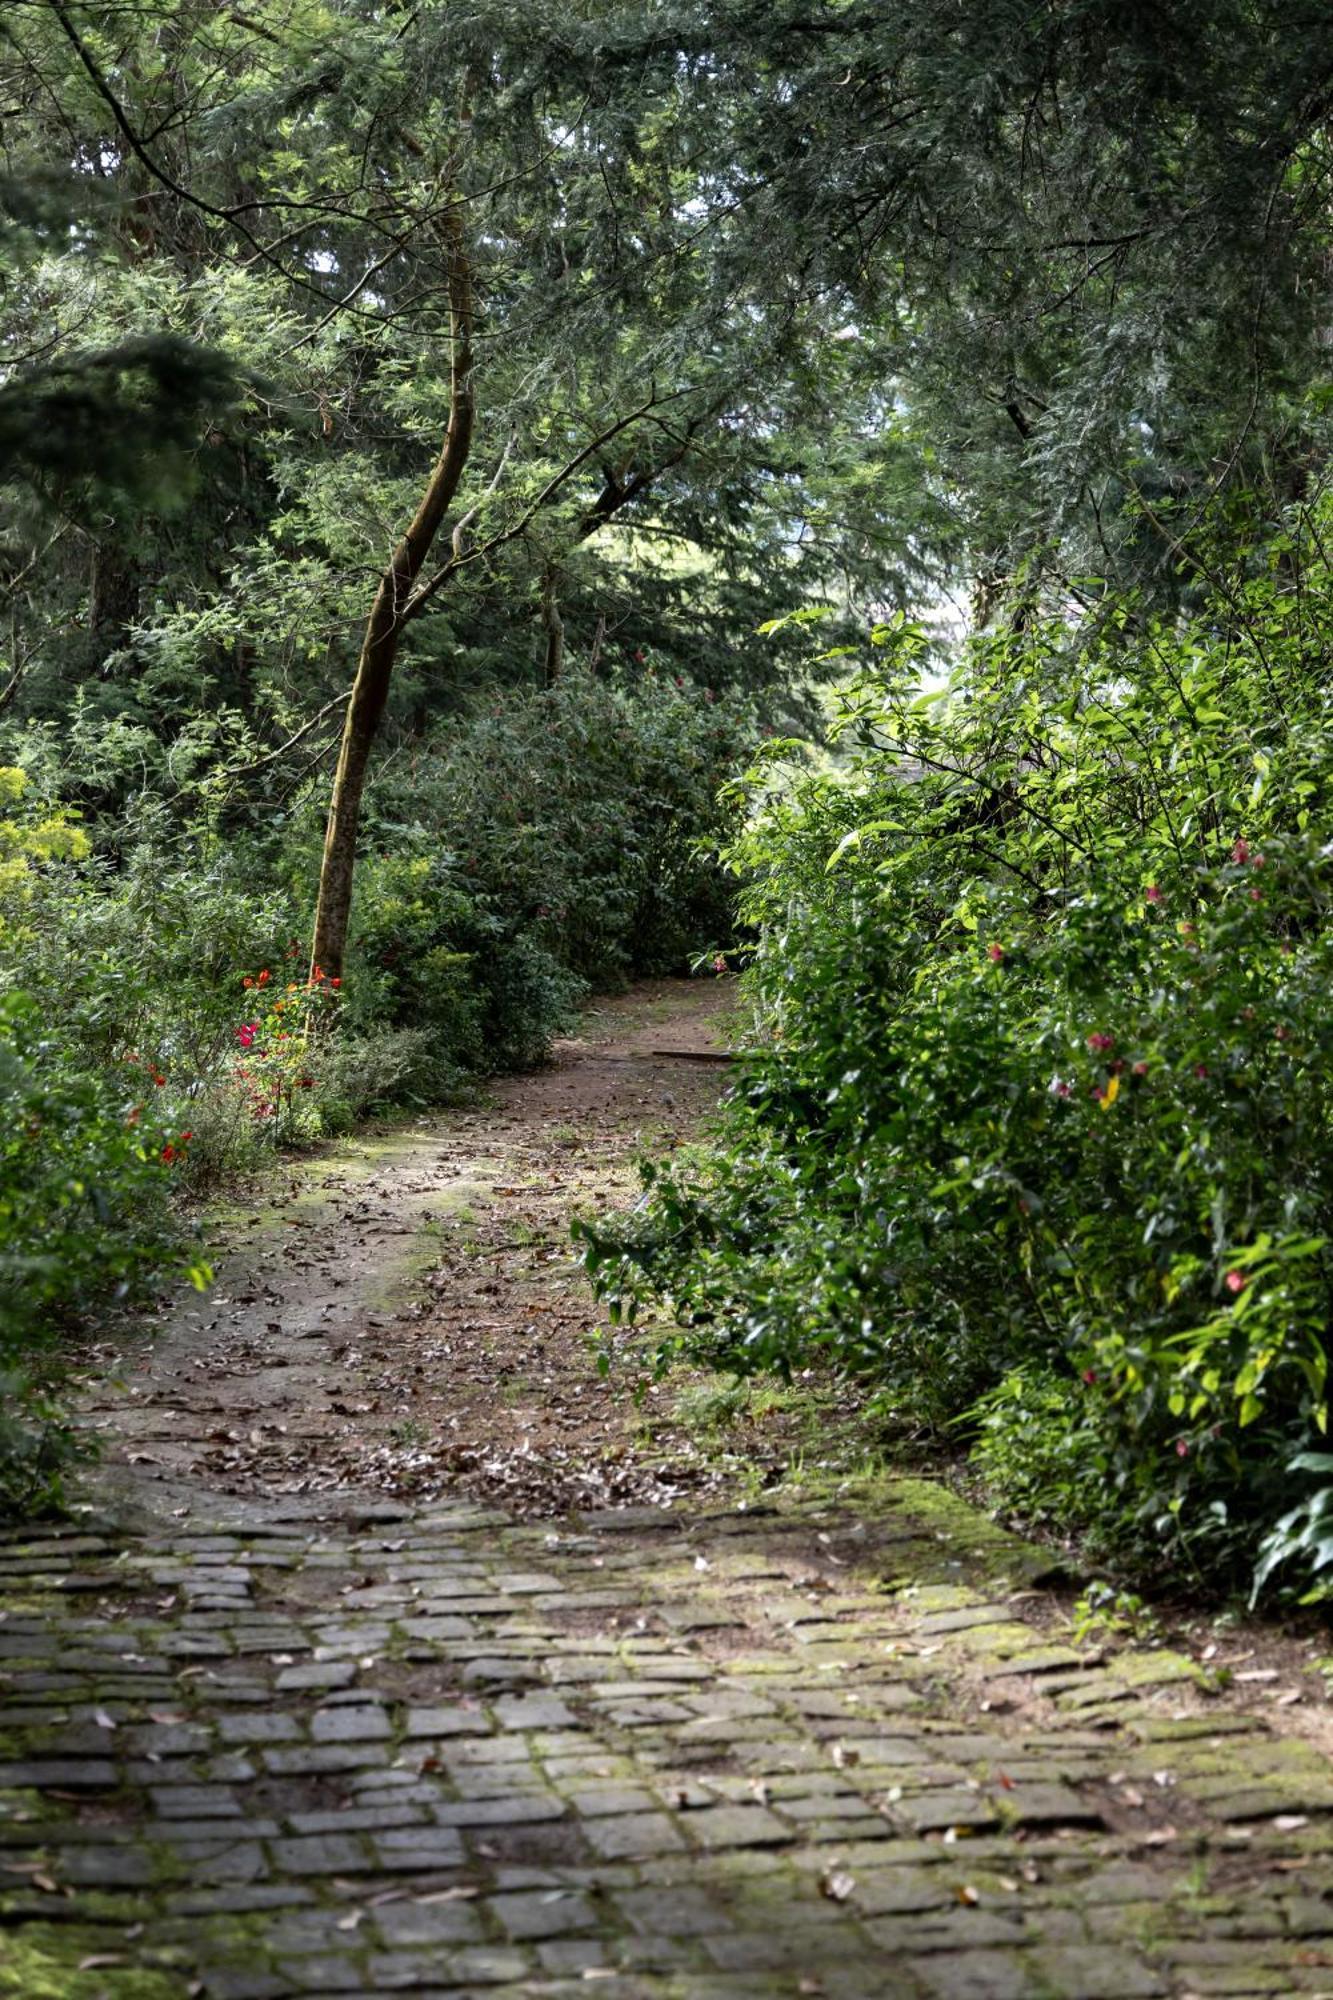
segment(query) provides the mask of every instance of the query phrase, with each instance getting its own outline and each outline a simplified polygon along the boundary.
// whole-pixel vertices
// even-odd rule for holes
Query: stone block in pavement
[[[795,1831],[775,1814],[758,1805],[716,1805],[686,1813],[678,1823],[686,1829],[690,1837],[707,1849],[765,1846],[789,1843],[796,1837]]]
[[[660,1854],[683,1850],[685,1843],[671,1818],[666,1813],[646,1813],[594,1819],[584,1823],[583,1832],[593,1850],[605,1859],[647,1859]]]
[[[472,1900],[408,1900],[386,1904],[374,1911],[375,1925],[386,1947],[393,1949],[476,1942],[482,1937],[481,1920]]]
[[[592,1901],[583,1892],[556,1887],[503,1893],[487,1898],[485,1907],[499,1923],[507,1936],[516,1941],[528,1941],[562,1936],[578,1932],[598,1930],[602,1921]]]
[[[279,1873],[299,1876],[355,1875],[366,1872],[369,1864],[369,1854],[363,1838],[348,1834],[298,1836],[276,1840],[271,1843],[272,1860]]]

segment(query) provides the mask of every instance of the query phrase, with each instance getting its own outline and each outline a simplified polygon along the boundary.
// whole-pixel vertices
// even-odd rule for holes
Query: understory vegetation
[[[653,683],[631,688],[573,673],[554,688],[474,707],[375,790],[358,915],[343,976],[309,966],[305,896],[319,820],[296,812],[271,839],[255,826],[227,832],[227,790],[206,773],[186,825],[158,782],[79,815],[79,759],[41,725],[5,737],[0,828],[0,1089],[5,1111],[0,1159],[0,1317],[8,1359],[1,1381],[0,1495],[29,1506],[51,1491],[70,1437],[36,1374],[22,1364],[90,1310],[136,1299],[163,1277],[209,1282],[206,1252],[183,1220],[198,1198],[280,1149],[346,1132],[365,1117],[445,1102],[485,1073],[537,1063],[589,993],[640,975],[685,971],[695,941],[727,943],[732,916],[717,846],[737,825],[737,806],[718,797],[753,729],[746,702]],[[121,772],[142,781],[142,744],[132,744]]]
[[[680,1321],[662,1347],[741,1372],[793,1369],[821,1355],[875,1384],[879,1407],[945,1437],[961,1437],[1000,1505],[1145,1571],[1279,1579],[1319,1593],[1333,1549],[1324,1496],[1329,1472],[1327,1326],[1333,1290],[1333,851],[1328,818],[1333,752],[1326,672],[1333,632],[1329,503],[1319,499],[1261,545],[1218,556],[1170,617],[1121,594],[1102,616],[1011,620],[964,643],[948,681],[922,693],[925,634],[904,624],[879,631],[873,660],[840,702],[841,768],[780,781],[771,763],[750,776],[751,821],[730,854],[758,940],[747,980],[757,1022],[717,1149],[650,1175],[651,1202],[627,1227],[591,1238],[589,1264],[622,1313],[665,1295]]]

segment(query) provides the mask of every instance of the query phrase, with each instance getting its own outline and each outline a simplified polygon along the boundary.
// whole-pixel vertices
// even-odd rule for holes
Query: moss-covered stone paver
[[[20,2000],[261,2000],[331,1994],[710,1996],[912,1996],[912,2000],[1124,2000],[1156,1995],[1333,1994],[1333,1777],[1318,1750],[1219,1704],[1189,1661],[1133,1647],[1106,1661],[1050,1639],[1035,1611],[1034,1554],[956,1509],[949,1531],[919,1486],[885,1487],[873,1516],[795,1506],[703,1516],[639,1512],[521,1526],[468,1506],[319,1519],[310,1503],[202,1502],[185,1518],[11,1536],[0,1549],[3,1734],[0,1747],[0,1993]]]

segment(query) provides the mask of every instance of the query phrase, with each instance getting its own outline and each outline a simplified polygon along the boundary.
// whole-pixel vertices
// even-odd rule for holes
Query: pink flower
[[[999,943],[992,943],[988,948],[988,957],[992,963],[998,964],[1002,962],[1005,956],[1004,948]]]
[[[1250,851],[1248,843],[1244,838],[1238,838],[1235,842],[1230,855],[1233,862],[1239,865],[1245,865],[1250,860]]]
[[[1089,1049],[1098,1052],[1110,1051],[1115,1045],[1115,1039],[1113,1035],[1101,1032],[1094,1032],[1087,1037],[1087,1045]]]
[[[1207,1079],[1209,1072],[1207,1065],[1200,1063],[1195,1066],[1194,1071],[1195,1077],[1201,1080]]]
[[[1067,1081],[1060,1079],[1055,1079],[1050,1086],[1052,1093],[1058,1097],[1066,1099],[1071,1095],[1071,1086]]]
[[[1255,902],[1260,902],[1263,900],[1262,893],[1257,887],[1252,887],[1249,891],[1249,898]]]
[[[1248,1276],[1239,1270],[1233,1269],[1227,1273],[1224,1281],[1227,1289],[1233,1296],[1239,1295],[1247,1288],[1249,1281]]]
[[[1265,856],[1261,853],[1252,855],[1251,864],[1254,868],[1262,868],[1265,864]]]
[[[727,962],[725,956],[720,953],[714,956],[713,966],[716,973],[723,974],[727,971]]]
[[[1189,1446],[1186,1440],[1182,1438],[1176,1441],[1175,1449],[1178,1456],[1183,1458],[1189,1455]]]
[[[1158,904],[1163,900],[1162,891],[1156,884],[1150,884],[1145,891],[1145,900],[1151,904]]]
[[[1090,1386],[1095,1385],[1098,1379],[1096,1372],[1090,1368],[1084,1370],[1082,1374],[1082,1380],[1085,1385]]]
[[[1139,1060],[1134,1063],[1132,1067],[1132,1073],[1136,1076],[1142,1077],[1147,1075],[1149,1067],[1148,1063],[1144,1060]]]

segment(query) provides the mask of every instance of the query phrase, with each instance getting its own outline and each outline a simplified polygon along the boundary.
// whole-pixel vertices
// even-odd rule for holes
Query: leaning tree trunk
[[[331,797],[321,869],[311,963],[330,977],[341,977],[351,905],[360,810],[370,752],[388,700],[393,670],[414,591],[437,532],[456,493],[470,455],[474,422],[472,281],[460,204],[450,206],[446,218],[452,351],[449,422],[440,452],[415,514],[382,573],[364,633],[355,679],[349,700]]]

